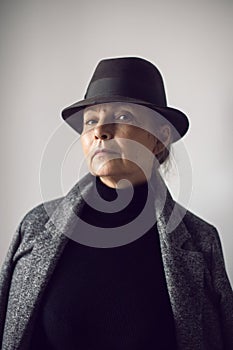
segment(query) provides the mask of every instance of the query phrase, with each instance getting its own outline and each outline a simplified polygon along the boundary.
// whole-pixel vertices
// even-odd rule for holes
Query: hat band
[[[150,86],[146,85],[142,83],[138,84],[138,82],[133,80],[129,80],[118,78],[102,78],[91,83],[89,86],[85,95],[85,99],[92,98],[98,96],[115,96],[113,95],[121,96],[138,99],[147,102],[157,105],[157,106],[166,107],[166,99],[165,95],[164,90],[153,91]]]

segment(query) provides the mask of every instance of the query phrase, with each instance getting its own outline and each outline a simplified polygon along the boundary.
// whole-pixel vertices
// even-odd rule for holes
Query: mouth
[[[97,149],[94,153],[92,157],[93,158],[97,156],[101,156],[114,155],[118,155],[119,157],[119,153],[118,153],[115,151],[109,149],[103,148],[101,149]]]

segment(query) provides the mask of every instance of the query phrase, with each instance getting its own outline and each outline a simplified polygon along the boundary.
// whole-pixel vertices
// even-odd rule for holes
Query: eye
[[[93,119],[86,119],[88,120],[84,120],[84,125],[91,126],[97,123],[97,120]]]
[[[116,119],[115,117],[116,121],[123,122],[131,122],[133,119],[133,115],[132,115],[129,113],[125,113],[123,114],[123,113],[121,114],[117,116],[116,115]]]

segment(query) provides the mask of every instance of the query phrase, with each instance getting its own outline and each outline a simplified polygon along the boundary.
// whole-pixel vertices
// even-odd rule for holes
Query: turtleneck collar
[[[144,199],[146,200],[148,192],[148,184],[147,182],[131,187],[131,186],[124,188],[113,188],[109,187],[102,182],[98,176],[96,179],[96,186],[98,194],[105,200],[110,202],[116,200],[118,196],[125,196],[131,194],[129,193],[133,193],[132,201],[139,200],[141,203]]]
[[[96,190],[93,194],[94,198],[94,203],[100,205],[99,210],[86,203],[81,214],[81,218],[88,223],[100,227],[118,227],[129,223],[136,218],[143,211],[146,204],[149,200],[151,203],[145,215],[145,220],[150,220],[154,223],[154,220],[148,218],[154,218],[155,216],[154,204],[153,200],[154,198],[147,183],[144,183],[134,187],[117,189],[106,186],[100,179],[96,177]],[[110,207],[114,210],[109,211],[104,208],[108,208],[108,204],[109,202],[109,209]],[[103,207],[102,206],[101,201],[105,202]]]

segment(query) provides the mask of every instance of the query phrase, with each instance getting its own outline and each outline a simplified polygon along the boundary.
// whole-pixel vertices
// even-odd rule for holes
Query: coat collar
[[[149,185],[153,192],[155,200],[155,213],[160,237],[165,241],[166,245],[180,247],[191,237],[189,233],[182,224],[182,220],[185,214],[186,210],[173,200],[171,195],[168,189],[159,173],[155,173],[152,180]],[[53,236],[59,237],[65,233],[63,232],[71,232],[79,220],[79,214],[84,204],[84,200],[88,199],[89,194],[90,196],[94,185],[95,177],[88,173],[77,183],[75,185],[63,199],[55,211],[50,214],[46,207],[46,203],[44,204],[45,208],[48,213],[50,218],[46,224],[45,227],[49,233]],[[176,229],[179,225],[179,230]],[[41,239],[44,239],[43,234]]]

